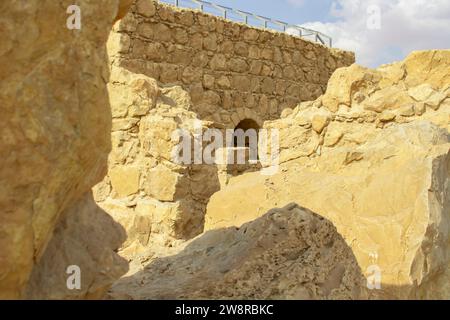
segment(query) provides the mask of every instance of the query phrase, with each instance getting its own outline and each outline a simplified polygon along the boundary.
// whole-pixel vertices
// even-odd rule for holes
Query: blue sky
[[[210,0],[208,1],[225,6],[257,14],[292,24],[298,24],[324,33],[331,36],[335,47],[356,52],[357,63],[369,67],[376,67],[382,64],[390,63],[404,59],[413,50],[450,49],[450,0],[444,0]],[[180,0],[183,5],[188,0]]]
[[[211,2],[229,7],[246,11],[268,17],[290,23],[295,24],[303,23],[313,21],[332,21],[335,19],[329,14],[332,0],[301,1],[277,0],[212,0]]]

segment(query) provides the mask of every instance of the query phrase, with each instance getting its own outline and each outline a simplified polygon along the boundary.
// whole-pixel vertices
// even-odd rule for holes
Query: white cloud
[[[300,7],[304,6],[305,2],[305,0],[287,0],[287,2],[294,6],[299,7]]]
[[[330,23],[314,22],[302,24],[302,26],[320,31],[331,36],[334,42],[334,47],[355,51],[357,56],[357,62],[364,65],[373,67],[383,63],[388,63],[402,59],[410,52],[414,50],[437,49],[450,48],[450,1],[446,0],[374,0],[370,1],[352,0],[335,0],[329,12],[338,20]],[[376,25],[376,10],[371,10],[375,5],[380,11],[380,29],[369,28]]]

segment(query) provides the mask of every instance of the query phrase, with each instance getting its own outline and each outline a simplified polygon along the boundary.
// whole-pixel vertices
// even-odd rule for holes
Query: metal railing
[[[273,30],[275,31],[284,32],[292,36],[295,36],[312,40],[318,43],[332,47],[332,38],[320,32],[310,29],[290,24],[244,11],[231,8],[201,0],[159,0],[159,2],[185,8],[198,9],[205,13],[223,17],[223,18],[231,21],[244,23],[250,26]]]

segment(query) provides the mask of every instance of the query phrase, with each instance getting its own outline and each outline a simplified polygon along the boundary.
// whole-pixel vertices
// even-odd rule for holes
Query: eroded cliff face
[[[0,208],[0,298],[21,298],[35,264],[48,264],[52,261],[41,261],[52,256],[44,254],[56,226],[64,221],[77,224],[76,219],[68,215],[78,214],[83,201],[75,205],[92,186],[102,179],[106,171],[107,156],[111,148],[111,113],[106,85],[109,77],[109,67],[105,44],[120,7],[122,15],[126,9],[126,1],[113,0],[87,1],[77,1],[81,11],[81,29],[70,30],[65,26],[69,15],[66,10],[73,2],[64,0],[48,0],[44,1],[2,1],[0,8],[2,15],[0,28],[3,32],[0,53],[0,110],[2,114],[0,121]],[[48,284],[54,280],[51,273],[41,280]],[[60,263],[59,274],[64,274],[67,266]],[[84,250],[78,250],[79,257],[89,254]],[[109,247],[110,252],[118,247],[117,243]],[[87,231],[85,241],[93,235]],[[108,279],[103,285],[108,286],[112,280]],[[66,227],[60,225],[58,234]],[[47,294],[37,295],[44,299]],[[77,258],[72,262],[77,265]]]

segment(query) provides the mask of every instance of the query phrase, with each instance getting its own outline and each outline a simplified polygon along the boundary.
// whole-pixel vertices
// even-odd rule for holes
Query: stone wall
[[[192,97],[193,109],[202,120],[214,121],[227,127],[235,127],[241,119],[251,118],[262,124],[264,120],[278,118],[283,109],[295,107],[299,102],[313,100],[324,93],[330,76],[337,68],[350,65],[354,62],[354,53],[324,47],[325,46],[279,32],[259,29],[229,21],[197,11],[182,9],[149,0],[140,0],[135,2],[127,16],[122,20],[116,31],[121,44],[114,62],[134,73],[142,73],[157,80],[162,84],[181,85]]]

